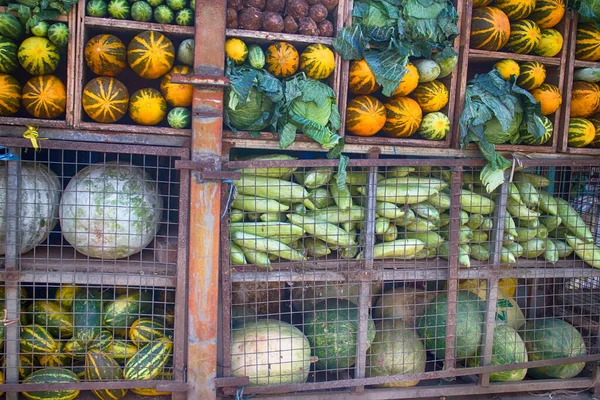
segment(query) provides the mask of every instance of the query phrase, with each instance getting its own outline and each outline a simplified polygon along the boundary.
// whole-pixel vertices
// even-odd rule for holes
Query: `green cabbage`
[[[519,137],[518,133],[522,118],[522,113],[516,113],[513,118],[508,129],[504,130],[499,120],[495,117],[485,123],[484,133],[489,143],[495,144],[512,143],[514,144]]]
[[[242,104],[239,103],[239,95],[230,89],[227,94],[227,100],[225,109],[229,119],[229,124],[235,129],[251,131],[259,131],[265,129],[269,124],[274,111],[274,104],[268,97],[263,95],[254,87],[251,87],[247,100]]]

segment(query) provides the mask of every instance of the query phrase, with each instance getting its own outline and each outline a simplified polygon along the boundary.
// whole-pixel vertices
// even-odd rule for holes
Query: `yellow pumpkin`
[[[514,75],[518,78],[520,74],[520,68],[518,63],[513,60],[506,59],[498,62],[494,64],[494,67],[500,74],[505,80],[509,80],[512,75]]]
[[[145,31],[133,37],[128,46],[127,56],[130,68],[140,76],[145,79],[156,79],[161,77],[169,71],[173,66],[175,55],[175,50],[172,41],[161,33],[153,31]]]
[[[267,70],[275,76],[279,78],[286,78],[296,73],[299,66],[299,56],[298,52],[294,46],[286,42],[278,42],[269,46],[265,54],[266,59],[265,61]]]
[[[321,44],[310,44],[302,53],[300,59],[300,67],[307,77],[317,80],[328,78],[333,72],[335,67],[335,60],[334,53],[327,47]]]
[[[348,103],[346,111],[346,129],[351,133],[358,136],[371,136],[377,133],[384,125],[386,121],[386,111],[382,103],[374,97],[365,95],[359,96],[353,99]]]
[[[600,86],[595,83],[582,81],[574,81],[571,94],[571,100],[570,117],[581,117],[585,118],[594,114],[600,105]]]
[[[248,48],[246,44],[241,40],[237,38],[229,38],[225,43],[225,51],[227,56],[236,64],[241,64],[245,62],[248,55]]]
[[[422,120],[422,111],[417,102],[409,97],[395,97],[385,104],[386,114],[386,121],[382,131],[388,136],[395,137],[408,137],[414,134],[420,127]]]
[[[131,119],[135,122],[141,125],[155,125],[161,122],[167,114],[167,105],[165,100],[158,90],[150,88],[144,88],[134,93],[130,98],[129,113]]]
[[[444,108],[447,104],[449,100],[449,93],[445,85],[441,81],[433,80],[435,81],[420,83],[410,96],[419,104],[419,105],[423,111],[428,113],[438,111]]]
[[[352,61],[349,72],[349,89],[351,93],[359,95],[361,94],[365,95],[373,93],[381,87],[376,83],[376,79],[366,60],[362,60]]]
[[[66,91],[65,86],[61,80],[57,77],[52,75],[39,75],[31,78],[23,87],[22,98],[23,105],[29,114],[37,118],[53,119],[64,113],[66,108]]]
[[[419,74],[417,68],[413,64],[409,62],[405,67],[407,71],[400,82],[398,87],[393,93],[394,97],[400,96],[400,97],[409,95],[411,93],[415,90],[419,83]]]
[[[545,83],[539,87],[530,92],[534,98],[541,106],[541,115],[548,115],[552,114],[558,110],[562,103],[562,96],[560,91],[558,87]]]
[[[162,77],[160,85],[160,90],[168,104],[172,107],[188,107],[192,105],[193,91],[193,86],[189,84],[180,84],[172,83],[172,75],[191,75],[193,72],[189,66],[174,66],[169,73],[168,73]]]

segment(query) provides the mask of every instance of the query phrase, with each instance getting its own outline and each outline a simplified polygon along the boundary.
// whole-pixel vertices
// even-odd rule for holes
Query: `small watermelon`
[[[18,66],[18,60],[17,56],[18,48],[16,44],[11,40],[7,38],[0,36],[0,73],[10,73],[16,70]]]
[[[175,107],[169,112],[167,117],[169,126],[176,129],[186,129],[190,127],[191,121],[191,113],[189,109],[182,107]]]
[[[196,0],[190,0],[190,8],[193,10],[195,10],[196,6]]]
[[[108,16],[107,3],[103,0],[90,0],[86,6],[86,12],[88,16],[101,18]]]
[[[119,19],[130,19],[130,7],[129,3],[125,0],[110,0],[107,9],[109,14],[112,18]]]
[[[16,41],[18,42],[23,38],[25,31],[22,24],[16,17],[11,14],[7,13],[0,13],[0,35]]]
[[[174,11],[176,11],[184,9],[186,6],[186,0],[166,0],[166,3],[168,7]]]
[[[164,2],[164,0],[147,0],[148,4],[152,6],[154,8],[159,6],[163,4]]]
[[[48,29],[48,39],[59,48],[63,48],[67,46],[69,38],[70,32],[68,27],[66,24],[59,22],[60,23],[55,23],[51,25]]]
[[[423,138],[431,140],[442,140],[446,137],[450,130],[450,121],[448,117],[441,112],[433,112],[425,115],[422,120],[421,125],[417,133],[421,135]]]
[[[174,14],[173,12],[168,6],[164,5],[158,5],[154,10],[154,17],[155,21],[161,24],[172,24],[174,20]]]
[[[194,14],[192,10],[188,8],[184,8],[176,13],[175,19],[175,23],[178,25],[183,26],[193,26],[194,22]]]
[[[153,14],[153,10],[151,6],[147,2],[143,1],[136,1],[131,8],[131,16],[133,20],[143,22],[148,22],[152,20]]]
[[[176,58],[179,63],[192,67],[194,63],[194,52],[195,44],[194,39],[187,39],[182,41],[177,50]]]
[[[49,24],[45,21],[39,21],[37,24],[30,28],[31,33],[35,36],[42,37],[46,37],[48,33]]]

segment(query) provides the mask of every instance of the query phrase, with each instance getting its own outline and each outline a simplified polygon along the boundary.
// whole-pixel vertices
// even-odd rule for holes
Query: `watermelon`
[[[168,6],[164,5],[158,5],[154,10],[154,17],[155,21],[161,24],[170,24],[173,22],[174,18],[174,14],[173,12]]]
[[[523,329],[524,333],[523,337],[528,353],[529,361],[534,361],[583,356],[587,354],[585,343],[580,333],[571,325],[563,320],[547,318],[549,319],[537,319],[527,322]],[[529,375],[534,378],[549,379],[568,379],[576,376],[582,371],[585,366],[585,362],[578,363],[567,363],[559,365],[531,368],[529,371]]]
[[[493,338],[492,354],[491,365],[500,365],[522,363],[528,362],[528,357],[525,344],[515,329],[503,323],[499,323],[495,326]],[[526,367],[521,369],[507,370],[506,371],[494,372],[490,374],[490,380],[494,382],[507,382],[523,380],[527,373]],[[481,355],[467,359],[467,365],[470,367],[476,367],[480,366],[481,360]]]
[[[166,5],[171,9],[174,11],[176,11],[184,9],[186,5],[186,0],[166,0]]]
[[[422,341],[414,329],[405,324],[402,320],[387,319],[376,323],[376,334],[374,338],[373,343],[368,350],[367,354],[366,369],[365,373],[367,378],[402,374],[413,374],[425,372],[426,362],[426,353]],[[420,381],[416,380],[412,380],[383,384],[379,386],[384,387],[404,387],[415,386]]]
[[[17,233],[17,240],[20,244],[19,253],[21,254],[29,251],[46,240],[58,221],[58,211],[62,186],[56,174],[42,164],[27,163],[22,165],[21,170],[20,202],[19,213],[19,229]],[[0,165],[0,204],[6,204],[7,173],[6,165]],[[6,217],[5,212],[0,214],[0,228],[1,232],[6,232]],[[0,235],[0,255],[4,255],[5,249],[5,235]]]
[[[147,22],[151,21],[153,16],[153,10],[151,6],[147,2],[143,1],[136,1],[131,8],[131,15],[132,19],[136,21]]]
[[[315,368],[329,370],[344,369],[354,365],[355,361],[358,329],[358,305],[343,299],[331,298],[316,304],[315,309],[306,313],[304,319],[304,332],[313,349],[314,354],[318,359]],[[368,321],[367,348],[372,344],[375,334],[375,324],[370,317]]]
[[[79,380],[75,373],[65,368],[45,368],[33,372],[21,382],[25,385],[30,384],[43,384],[66,383],[77,383]],[[73,400],[78,396],[80,391],[76,389],[62,389],[60,390],[30,391],[24,391],[23,394],[26,398],[33,400],[48,399]]]
[[[485,306],[485,302],[472,292],[460,289],[457,294],[455,352],[458,359],[474,356],[477,352],[481,343]],[[417,325],[420,336],[425,339],[425,347],[434,353],[438,358],[443,359],[445,355],[446,343],[446,324],[448,297],[446,293],[441,293],[426,307],[422,317],[417,319]]]
[[[88,16],[102,18],[108,15],[107,3],[103,0],[89,0],[86,6],[86,12]]]
[[[11,40],[7,38],[0,36],[0,73],[10,73],[16,70],[19,64],[18,63],[17,53],[18,49],[17,45]]]
[[[167,117],[168,123],[172,128],[179,129],[186,129],[190,127],[191,121],[191,111],[184,107],[175,107],[169,112]]]
[[[90,257],[113,259],[126,257],[139,252],[153,240],[159,227],[164,204],[153,179],[141,168],[110,162],[102,165],[91,165],[81,170],[71,179],[64,192],[60,207],[60,220],[64,238],[78,251]]]
[[[433,112],[425,115],[422,120],[421,125],[418,130],[417,133],[421,135],[423,138],[431,140],[443,140],[447,135],[450,131],[450,120],[444,113],[440,112]]]
[[[175,18],[175,22],[177,25],[184,26],[193,26],[194,22],[194,14],[192,10],[188,8],[183,8],[185,9],[179,10],[176,14]]]
[[[310,370],[311,358],[311,352],[308,340],[299,329],[285,322],[265,319],[246,324],[242,329],[232,331],[231,339],[231,366],[232,376],[239,377],[249,376],[249,386],[289,384],[306,382]]]
[[[192,67],[194,63],[194,52],[195,44],[194,39],[187,39],[182,41],[177,50],[176,58],[179,63]]]
[[[25,33],[24,27],[21,23],[16,17],[11,14],[4,12],[6,13],[0,13],[0,35],[18,42],[22,39]]]
[[[125,0],[110,0],[107,7],[108,12],[111,17],[117,19],[130,19],[130,7],[129,3]]]
[[[55,45],[59,48],[63,48],[67,46],[70,32],[68,26],[64,23],[58,22],[60,23],[55,23],[51,25],[48,29],[48,39]]]

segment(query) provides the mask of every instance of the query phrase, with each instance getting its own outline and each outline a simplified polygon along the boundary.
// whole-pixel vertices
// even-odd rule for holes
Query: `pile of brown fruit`
[[[293,34],[298,33],[302,35],[330,37],[334,36],[333,13],[338,4],[338,0],[228,0],[227,17],[227,28],[235,29],[256,30],[279,33],[283,32]]]

